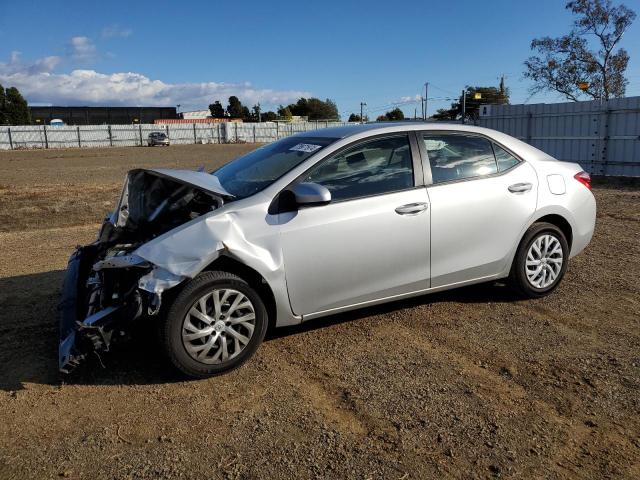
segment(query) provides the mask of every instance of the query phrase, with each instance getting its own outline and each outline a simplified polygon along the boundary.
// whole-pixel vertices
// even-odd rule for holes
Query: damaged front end
[[[220,185],[215,176],[202,172],[175,170],[149,170],[137,169],[128,173],[118,207],[105,221],[95,242],[86,246],[78,247],[69,260],[63,286],[60,314],[59,370],[67,374],[88,356],[109,350],[114,340],[124,334],[135,320],[143,316],[153,316],[160,311],[162,292],[181,283],[187,277],[175,275],[135,254],[137,249],[157,237],[218,208],[233,198]]]

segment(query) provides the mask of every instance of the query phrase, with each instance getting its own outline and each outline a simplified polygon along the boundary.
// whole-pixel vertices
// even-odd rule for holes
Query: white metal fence
[[[511,105],[493,105],[481,107],[478,125],[498,130],[518,138],[561,160],[579,163],[584,168],[592,174],[603,175],[640,176],[640,97],[627,97],[606,102],[592,101],[551,104]]]
[[[167,134],[172,144],[220,143],[267,143],[296,133],[337,126],[347,125],[347,122],[312,121],[310,122],[284,123],[267,122],[263,123],[220,123],[204,124],[200,123],[156,125],[152,124],[128,125],[49,126],[0,126],[0,149],[64,148],[126,146],[146,146],[149,133],[161,131]]]

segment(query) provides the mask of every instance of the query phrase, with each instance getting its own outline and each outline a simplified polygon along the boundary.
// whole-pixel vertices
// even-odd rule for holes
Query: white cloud
[[[108,39],[109,38],[115,38],[119,37],[122,38],[126,38],[133,34],[133,30],[129,28],[121,28],[119,25],[115,24],[103,28],[102,33],[102,38]]]
[[[182,104],[182,110],[192,108],[200,110],[219,98],[224,104],[230,95],[237,95],[244,104],[250,106],[258,102],[267,105],[287,104],[302,96],[310,96],[309,92],[288,90],[257,89],[249,83],[227,83],[213,82],[191,83],[167,83],[160,80],[155,80],[139,73],[129,72],[106,74],[93,70],[83,69],[74,70],[69,73],[54,73],[54,69],[61,59],[57,57],[48,57],[37,60],[31,64],[25,64],[20,61],[19,53],[15,52],[8,63],[0,63],[0,84],[17,87],[29,102],[62,105],[92,105],[171,106]]]
[[[404,96],[399,99],[400,104],[401,103],[418,102],[422,100],[424,98],[420,95],[417,94],[413,96]]]
[[[77,62],[84,63],[91,63],[98,59],[98,53],[96,48],[91,39],[85,36],[76,36],[71,38],[69,43],[70,51],[70,57]]]
[[[5,73],[23,73],[29,75],[34,75],[53,71],[58,64],[62,61],[61,57],[55,56],[50,56],[41,58],[30,64],[24,64],[21,60],[21,53],[17,51],[11,52],[9,63],[4,63],[0,62],[0,74]]]

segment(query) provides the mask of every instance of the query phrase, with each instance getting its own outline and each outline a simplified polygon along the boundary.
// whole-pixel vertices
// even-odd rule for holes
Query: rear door
[[[406,133],[361,141],[319,162],[299,182],[316,182],[328,188],[333,195],[329,205],[301,208],[295,212],[284,213],[280,215],[281,235],[287,285],[292,309],[295,314],[306,315],[429,288],[429,208],[427,192],[424,186],[417,143]]]
[[[431,183],[428,187],[431,209],[431,287],[438,287],[493,276],[503,271],[507,266],[511,252],[518,244],[523,231],[536,208],[538,182],[534,168],[485,136],[462,133],[423,132],[418,139],[421,151],[426,160],[425,167],[431,176]]]

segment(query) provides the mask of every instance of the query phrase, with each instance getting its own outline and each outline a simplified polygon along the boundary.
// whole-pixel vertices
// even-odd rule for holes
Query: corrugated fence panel
[[[149,134],[153,132],[163,132],[167,134],[172,144],[259,143],[267,143],[293,134],[349,124],[348,122],[337,122],[313,121],[311,122],[283,123],[270,122],[256,123],[237,123],[233,122],[215,123],[112,125],[60,126],[0,126],[0,149],[63,148],[125,146],[146,146]]]
[[[501,131],[527,142],[560,160],[578,163],[590,173],[604,175],[640,176],[640,97],[628,97],[605,102],[595,101],[548,104],[516,105],[491,105],[488,115],[479,117],[478,125]]]
[[[194,136],[194,124],[170,124],[169,127],[169,132],[168,136],[172,144],[191,144],[196,143],[195,139],[197,136],[197,132]]]
[[[112,142],[109,132],[109,126],[105,125],[90,125],[86,126],[80,126],[81,147],[98,147],[111,146]],[[52,128],[58,128],[57,126]]]

